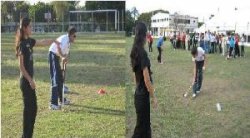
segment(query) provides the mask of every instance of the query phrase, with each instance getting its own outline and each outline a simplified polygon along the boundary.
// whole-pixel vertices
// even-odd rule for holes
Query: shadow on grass
[[[99,114],[114,115],[121,116],[125,116],[125,111],[121,110],[117,110],[105,108],[95,107],[83,105],[72,104],[69,106],[73,107],[73,108],[69,109],[70,112],[81,113],[87,112],[88,113]],[[74,109],[74,108],[75,107],[77,108]]]
[[[80,95],[78,92],[70,91],[67,93],[64,94],[73,95]]]

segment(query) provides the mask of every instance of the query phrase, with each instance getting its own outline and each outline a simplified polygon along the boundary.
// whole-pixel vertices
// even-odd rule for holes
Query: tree
[[[198,28],[202,26],[204,23],[205,22],[198,22]]]
[[[126,13],[125,17],[126,15],[125,22],[126,20],[125,28],[126,36],[130,36],[132,33],[134,25],[135,27],[135,22],[133,17],[132,16],[131,12],[128,10],[127,9]]]
[[[52,15],[51,14],[52,18],[56,16],[55,15],[53,8],[51,4],[46,4],[42,2],[38,2],[37,4],[33,5],[30,6],[29,11],[29,15],[32,20],[36,22],[46,22],[46,20],[44,16],[45,13],[50,12]]]
[[[12,9],[14,9],[13,18],[14,20],[12,21],[16,22],[19,22],[21,17],[28,17],[29,7],[30,6],[27,2],[23,1],[13,1],[14,7],[14,8],[12,6]]]
[[[53,1],[51,4],[53,5],[56,15],[56,21],[64,21],[68,18],[64,18],[65,14],[69,9],[70,5],[70,3],[66,1]]]
[[[147,13],[143,13],[139,15],[138,20],[139,21],[144,22],[146,24],[147,28],[150,28],[151,26],[151,21],[152,13],[150,12],[145,12]]]
[[[1,5],[1,19],[3,22],[4,24],[8,19],[12,19],[13,15],[13,13],[12,15],[13,11],[14,3],[10,1],[3,1]]]

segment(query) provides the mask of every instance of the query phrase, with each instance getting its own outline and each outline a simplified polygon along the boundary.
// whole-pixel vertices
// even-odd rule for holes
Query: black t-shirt
[[[31,77],[33,77],[34,70],[33,69],[33,48],[36,42],[36,40],[31,38],[27,38],[29,39],[25,39],[20,42],[20,54],[23,55],[23,60],[24,66],[26,70]]]
[[[143,70],[146,67],[148,67],[150,77],[151,83],[152,81],[152,76],[151,78],[152,73],[150,67],[151,66],[150,61],[147,54],[145,50],[144,50],[140,56],[139,55],[138,63],[135,67],[135,74],[136,82],[137,86],[135,94],[138,95],[142,95],[149,94],[144,81]]]

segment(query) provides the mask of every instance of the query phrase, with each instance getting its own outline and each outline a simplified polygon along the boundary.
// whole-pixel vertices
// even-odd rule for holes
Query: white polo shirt
[[[197,47],[197,53],[198,53],[196,57],[194,59],[192,56],[192,61],[203,61],[204,60],[205,52],[201,47]]]
[[[64,34],[66,35],[62,35],[56,39],[60,44],[61,51],[64,56],[65,54],[68,55],[69,53],[70,45],[69,38],[68,34]],[[52,43],[49,49],[49,51],[54,53],[55,54],[59,55],[58,48],[57,50],[57,45],[54,43]]]

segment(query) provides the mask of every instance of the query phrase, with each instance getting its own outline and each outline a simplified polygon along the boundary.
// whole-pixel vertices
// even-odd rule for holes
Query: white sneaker
[[[194,94],[193,93],[192,98],[195,98],[196,96],[196,94]]]
[[[60,110],[61,108],[61,106],[59,105],[50,104],[49,109],[52,110]]]
[[[70,103],[70,101],[65,98],[63,106],[64,105],[69,105]],[[60,102],[61,104],[62,106],[62,102]]]

